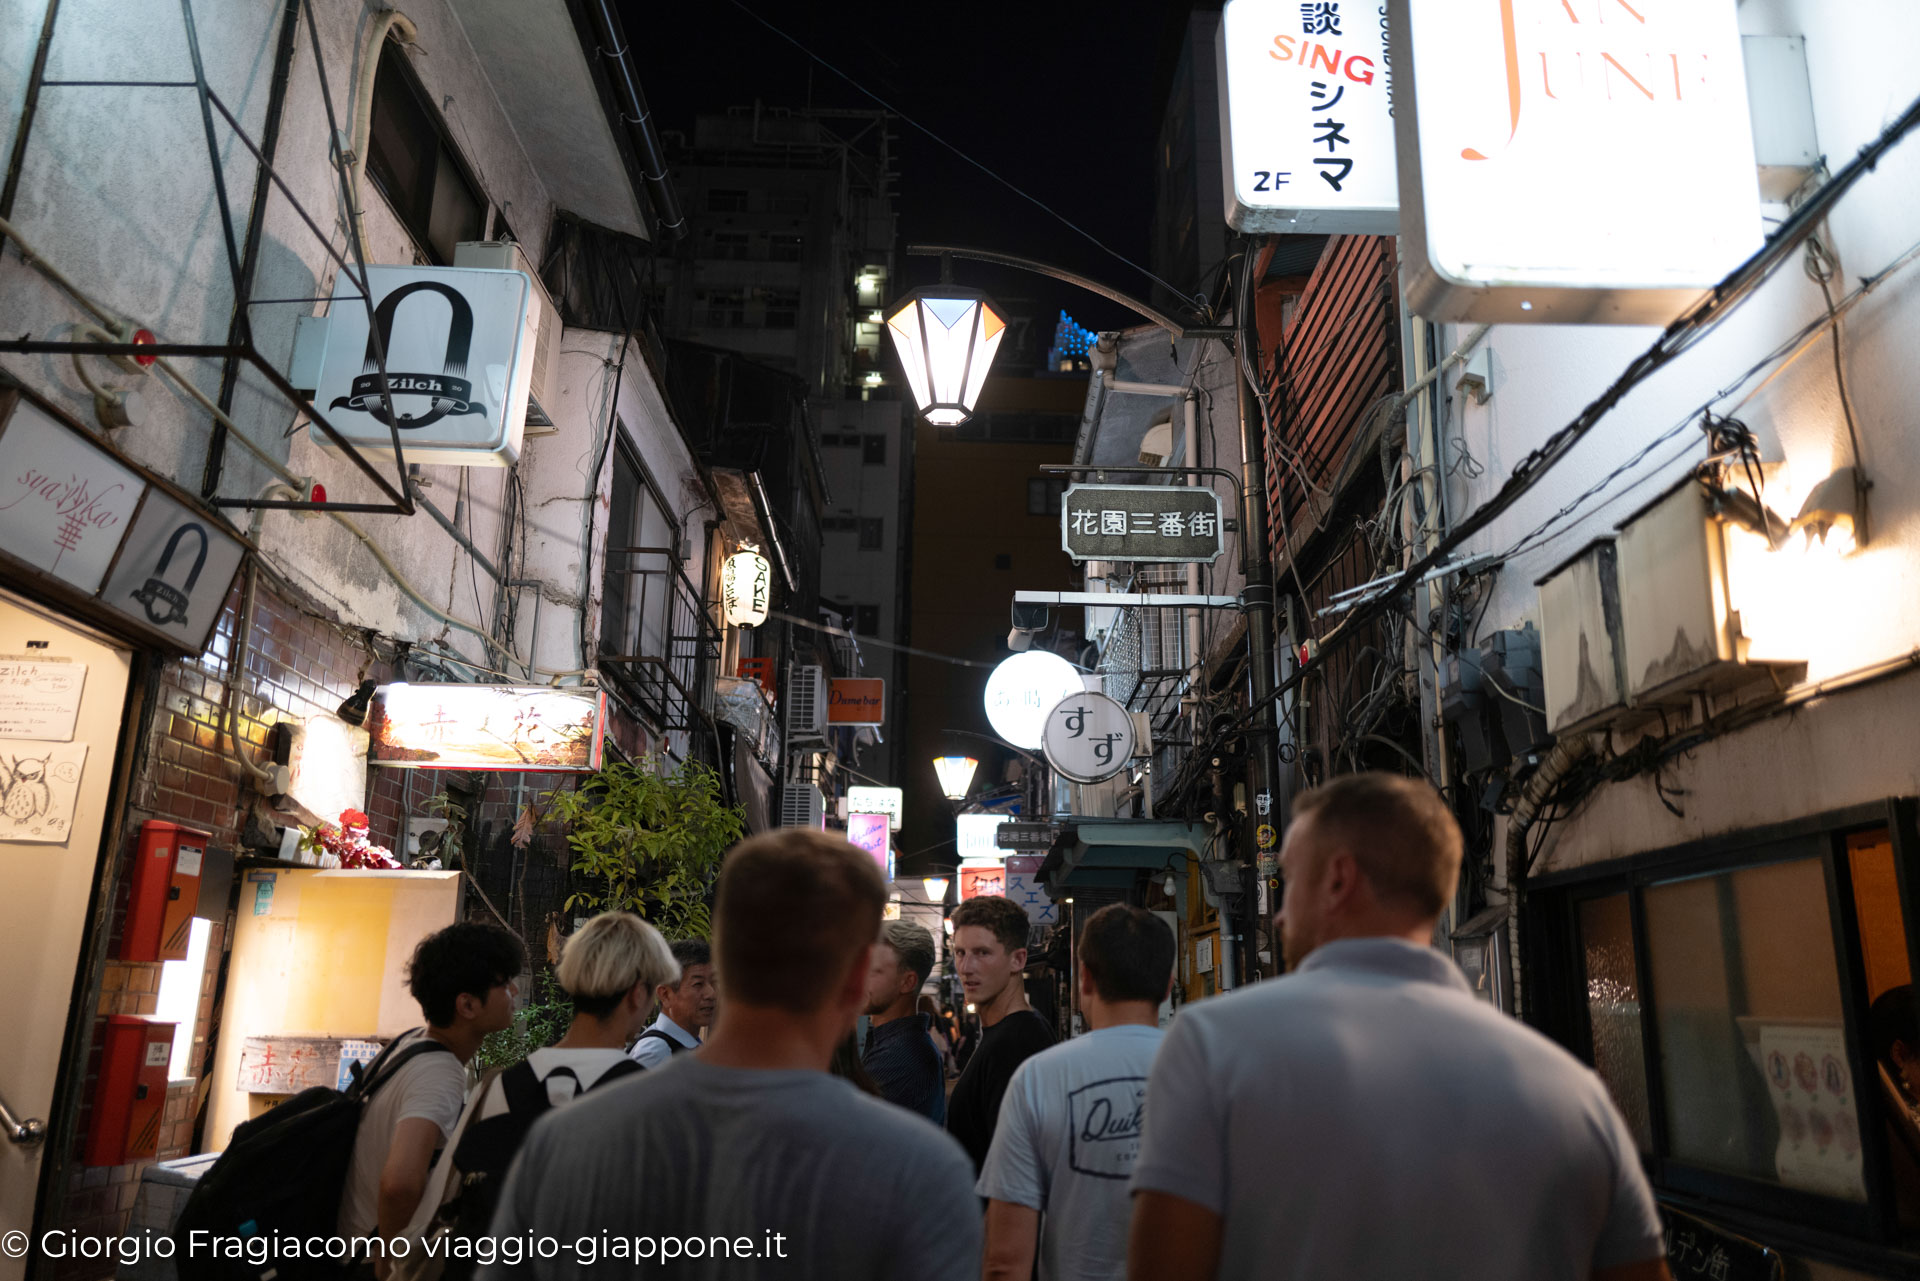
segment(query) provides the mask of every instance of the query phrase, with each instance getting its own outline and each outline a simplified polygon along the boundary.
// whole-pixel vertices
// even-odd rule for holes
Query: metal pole
[[[1279,828],[1273,808],[1278,779],[1275,703],[1276,675],[1274,646],[1276,635],[1272,560],[1269,545],[1266,463],[1260,409],[1254,392],[1243,377],[1238,380],[1239,410],[1243,457],[1241,532],[1247,579],[1243,595],[1248,626],[1250,685],[1249,694],[1254,713],[1248,732],[1245,829],[1241,848],[1249,854],[1263,879],[1275,875]],[[1249,923],[1255,918],[1257,897],[1246,894],[1244,912]],[[1249,351],[1249,364],[1258,369],[1258,351]],[[1249,942],[1255,931],[1250,925],[1242,927]],[[1255,965],[1240,966],[1242,974],[1255,972]]]

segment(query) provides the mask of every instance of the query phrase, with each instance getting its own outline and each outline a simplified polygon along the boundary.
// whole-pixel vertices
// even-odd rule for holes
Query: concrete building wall
[[[1718,329],[1631,394],[1567,459],[1457,555],[1504,551],[1535,537],[1506,561],[1495,581],[1478,634],[1540,620],[1537,579],[1683,477],[1705,455],[1696,413],[1704,403],[1747,423],[1759,439],[1763,457],[1786,465],[1766,486],[1770,505],[1791,517],[1814,484],[1852,460],[1829,338],[1821,338],[1790,364],[1742,374],[1827,307],[1798,255]],[[1920,278],[1910,267],[1890,277],[1844,317],[1839,339],[1871,490],[1871,541],[1845,560],[1809,560],[1794,547],[1745,580],[1749,599],[1768,607],[1742,616],[1756,647],[1805,657],[1808,683],[1834,680],[1920,645],[1920,458],[1910,443],[1910,406],[1920,391],[1920,370],[1911,359],[1911,336],[1920,324]],[[1665,767],[1662,787],[1689,789],[1682,817],[1662,805],[1649,775],[1603,787],[1578,815],[1553,827],[1537,871],[1559,869],[1920,789],[1920,756],[1910,750],[1920,682],[1911,678],[1814,702],[1807,710],[1705,744]],[[1447,404],[1447,513],[1453,521],[1487,501],[1528,453],[1580,411],[1658,336],[1654,329],[1507,325],[1488,333],[1494,395],[1484,406],[1453,393]],[[1920,39],[1920,14],[1893,2],[1837,7],[1804,0],[1751,0],[1739,9],[1743,33],[1804,35],[1820,146],[1835,170],[1920,94],[1920,72],[1903,52]],[[1834,209],[1821,237],[1839,261],[1835,298],[1896,261],[1914,241],[1912,210],[1920,193],[1920,142],[1899,146]],[[1447,326],[1439,347],[1449,351],[1467,331]],[[1620,476],[1587,498],[1597,481],[1623,467]],[[1786,208],[1755,206],[1773,224]]]

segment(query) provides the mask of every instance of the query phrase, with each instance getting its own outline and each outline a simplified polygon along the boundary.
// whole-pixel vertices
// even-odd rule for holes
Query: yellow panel
[[[990,307],[982,306],[983,339],[992,341],[1005,327],[1005,321]]]

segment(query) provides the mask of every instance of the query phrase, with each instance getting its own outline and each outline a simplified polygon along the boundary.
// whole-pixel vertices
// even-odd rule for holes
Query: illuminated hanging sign
[[[847,840],[873,857],[882,874],[891,880],[892,867],[889,835],[890,826],[887,814],[853,812],[848,815]]]
[[[1135,755],[1136,739],[1134,720],[1124,705],[1101,693],[1084,692],[1060,701],[1047,715],[1043,735],[1043,748],[1047,759],[1057,773],[1074,783],[1089,784],[1101,782],[1121,772]]]
[[[994,731],[1011,744],[1029,750],[1040,748],[1046,713],[1062,699],[1084,691],[1084,682],[1073,666],[1055,654],[1037,649],[1013,655],[999,664],[989,676],[984,697],[985,713]]]
[[[369,764],[387,767],[590,772],[602,765],[605,695],[596,689],[442,683],[395,683],[376,689],[366,727],[370,735]]]
[[[878,726],[884,723],[885,701],[885,683],[883,678],[835,678],[830,682],[828,720],[829,725]]]
[[[726,626],[752,628],[764,623],[770,608],[771,569],[769,561],[755,549],[749,547],[730,556],[722,563],[721,590],[723,616]]]
[[[903,791],[899,788],[861,785],[847,787],[846,798],[849,813],[885,814],[889,819],[891,830],[900,830],[903,817]]]
[[[1380,5],[1352,0],[1301,4],[1300,0],[1228,0],[1216,41],[1226,217],[1231,228],[1251,232],[1393,234],[1398,228],[1398,190],[1386,24]]]
[[[962,865],[959,870],[961,900],[987,895],[1000,896],[1006,893],[1006,871],[1003,863],[995,862],[990,864]]]
[[[1757,175],[1735,0],[1623,4],[1620,0],[1510,0],[1473,6],[1391,2],[1402,219],[1403,284],[1409,310],[1437,321],[1666,324],[1760,246],[1762,236]]]
[[[1009,820],[1005,814],[961,814],[956,817],[956,843],[959,856],[963,861],[971,859],[999,862],[1003,852],[996,844],[995,834],[999,826]]]
[[[336,275],[314,403],[349,443],[361,451],[392,454],[391,422],[407,461],[465,466],[508,466],[517,459],[522,441],[536,344],[531,315],[531,281],[520,271],[372,266],[366,269],[374,305],[372,321],[349,272]],[[316,425],[309,428],[311,441],[324,447],[335,447]],[[377,353],[384,348],[387,396],[382,394]]]
[[[1122,485],[1074,485],[1064,491],[1061,510],[1062,549],[1076,562],[1090,559],[1164,563],[1211,563],[1223,552],[1223,508],[1220,496],[1210,488],[1195,486]]]

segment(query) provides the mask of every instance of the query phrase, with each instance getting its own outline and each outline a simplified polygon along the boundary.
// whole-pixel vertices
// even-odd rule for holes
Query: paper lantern
[[[748,547],[726,558],[722,565],[721,586],[723,616],[726,626],[750,628],[760,625],[767,617],[770,603],[771,567],[767,559],[754,548]]]

